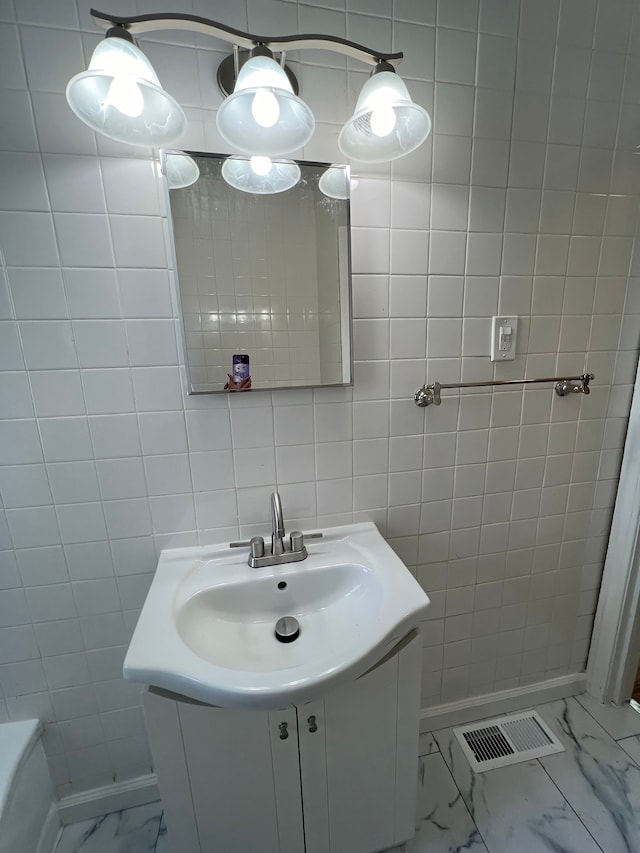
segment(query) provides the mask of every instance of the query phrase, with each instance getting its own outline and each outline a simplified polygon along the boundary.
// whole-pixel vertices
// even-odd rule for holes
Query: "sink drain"
[[[275,626],[275,636],[280,642],[287,643],[295,641],[299,635],[300,631],[299,621],[295,617],[289,616],[279,618]]]

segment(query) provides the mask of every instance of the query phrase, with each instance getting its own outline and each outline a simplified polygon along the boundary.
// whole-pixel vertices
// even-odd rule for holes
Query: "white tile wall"
[[[251,399],[185,397],[154,163],[150,156],[94,136],[70,114],[62,95],[68,76],[80,70],[97,39],[87,0],[46,3],[9,2],[0,9],[0,338],[0,719],[42,715],[50,764],[61,794],[132,776],[150,768],[135,686],[120,679],[120,664],[161,548],[234,539],[268,527],[268,493],[280,488],[287,518],[305,527],[374,519],[433,599],[424,630],[423,704],[436,704],[578,671],[585,664],[640,339],[640,254],[631,257],[638,221],[640,174],[637,157],[640,54],[639,11],[632,2],[541,0],[396,0],[383,6],[330,4],[244,0],[231,7],[188,0],[173,5],[256,31],[328,30],[388,50],[405,49],[404,73],[410,90],[434,115],[434,135],[410,157],[368,173],[353,165],[359,183],[353,202],[355,387],[251,394]],[[212,81],[221,45],[187,36],[169,33],[144,41],[163,83],[189,108],[188,148],[221,151],[213,116],[220,99]],[[306,158],[340,162],[336,133],[366,76],[353,64],[314,52],[299,67],[304,93],[320,121]],[[419,411],[410,398],[422,381],[529,377],[587,368],[597,374],[590,397],[556,400],[550,388],[445,395],[442,406]],[[515,363],[493,366],[488,360],[487,318],[497,311],[520,315],[520,345]]]

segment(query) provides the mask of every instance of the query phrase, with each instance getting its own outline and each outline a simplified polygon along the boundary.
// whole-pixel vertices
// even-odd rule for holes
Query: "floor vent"
[[[474,772],[478,773],[512,764],[518,763],[564,751],[564,748],[536,711],[522,713],[480,722],[456,728],[453,731]]]

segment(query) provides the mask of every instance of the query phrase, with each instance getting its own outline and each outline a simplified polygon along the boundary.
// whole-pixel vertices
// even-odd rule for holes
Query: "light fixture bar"
[[[272,37],[255,35],[229,27],[210,19],[190,14],[163,12],[127,17],[112,15],[91,8],[92,18],[96,24],[106,30],[114,26],[121,26],[134,36],[149,32],[168,30],[192,31],[212,36],[249,50],[258,45],[263,45],[274,51],[296,50],[303,49],[326,50],[353,58],[371,66],[376,66],[381,60],[397,67],[403,57],[404,53],[382,53],[374,51],[363,45],[335,36],[316,34],[306,34]]]

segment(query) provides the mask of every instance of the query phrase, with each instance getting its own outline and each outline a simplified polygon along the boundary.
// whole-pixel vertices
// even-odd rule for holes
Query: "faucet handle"
[[[238,548],[249,547],[251,550],[251,557],[259,557],[264,556],[264,541],[263,537],[257,536],[256,537],[252,537],[250,541],[238,541],[229,543],[229,548]]]
[[[303,550],[304,546],[304,539],[302,531],[292,531],[290,535],[290,547],[292,552],[299,552]]]
[[[300,552],[304,550],[304,543],[306,539],[317,539],[322,538],[323,534],[319,532],[317,533],[304,533],[300,531],[292,531],[290,535],[290,546],[292,552]]]
[[[262,536],[255,536],[250,541],[250,549],[251,557],[258,558],[263,557],[265,553],[264,540]]]

